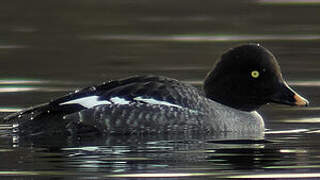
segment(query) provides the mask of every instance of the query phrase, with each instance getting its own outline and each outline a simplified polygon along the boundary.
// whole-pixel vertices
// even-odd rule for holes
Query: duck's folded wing
[[[69,132],[76,134],[80,134],[83,132],[79,132],[80,127],[93,127],[100,133],[148,133],[167,132],[202,131],[215,131],[207,124],[209,118],[208,114],[195,110],[182,107],[159,104],[152,104],[135,102],[128,104],[119,104],[101,105],[75,113],[64,116],[64,119],[69,122],[66,128]]]
[[[65,108],[68,105],[72,104],[76,104],[81,105],[84,109],[88,109],[98,105],[111,103],[110,104],[124,103],[136,101],[141,101],[144,99],[152,99],[160,101],[164,101],[173,104],[175,104],[186,107],[194,107],[196,101],[201,93],[198,89],[193,87],[189,85],[176,80],[164,77],[154,76],[135,76],[133,77],[114,81],[110,81],[101,85],[83,89],[77,92],[55,100],[50,103],[52,106],[61,107]]]
[[[134,76],[126,79],[111,81],[98,86],[94,86],[80,90],[57,99],[51,101],[51,102],[32,107],[8,116],[4,118],[4,123],[10,123],[14,122],[19,123],[26,121],[44,120],[50,118],[60,119],[66,115],[75,113],[101,105],[112,105],[133,103],[137,102],[149,104],[169,104],[183,107],[193,109],[197,106],[197,101],[201,93],[198,89],[186,84],[170,78],[154,76]]]

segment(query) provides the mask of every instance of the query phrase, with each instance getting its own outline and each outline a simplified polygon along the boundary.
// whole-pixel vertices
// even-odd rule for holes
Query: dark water
[[[200,134],[114,136],[95,138],[52,138],[26,139],[15,137],[0,137],[0,179],[107,179],[112,178],[133,179],[148,178],[195,179],[232,178],[320,178],[320,98],[319,94],[320,86],[320,1],[302,1],[243,0],[212,1],[126,0],[60,0],[50,1],[32,0],[28,1],[2,0],[0,8],[0,104],[2,116],[25,107],[45,102],[72,90],[109,80],[136,74],[155,74],[168,76],[199,85],[201,81],[221,52],[228,48],[242,43],[257,42],[268,48],[277,56],[285,77],[294,89],[311,101],[311,106],[307,108],[299,108],[271,105],[267,105],[259,111],[264,118],[268,129],[264,138],[253,140],[238,140],[242,136],[235,134],[211,136]],[[9,128],[4,123],[0,128],[4,132]]]

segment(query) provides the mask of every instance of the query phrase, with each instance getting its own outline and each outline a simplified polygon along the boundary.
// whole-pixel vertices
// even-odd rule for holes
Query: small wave
[[[309,35],[289,34],[272,34],[268,35],[102,35],[92,36],[86,37],[90,39],[105,40],[117,40],[140,41],[198,41],[213,42],[218,41],[216,42],[237,41],[247,41],[260,40],[258,41],[265,40],[300,40],[320,40],[320,35]]]
[[[303,86],[316,87],[320,86],[320,81],[293,81],[289,82],[290,85],[297,86]]]
[[[293,119],[289,119],[279,120],[280,122],[287,123],[320,123],[320,119],[319,117],[316,117],[312,118],[305,118]]]
[[[74,86],[76,85],[76,86],[80,85],[79,83],[67,81],[56,81],[40,80],[20,79],[0,79],[0,93],[24,92],[59,92],[70,91],[75,90]]]
[[[17,92],[31,92],[29,91],[38,92],[61,92],[70,91],[70,88],[53,87],[0,87],[0,93],[4,93]]]
[[[311,4],[320,4],[320,0],[257,0],[258,3],[261,4],[288,4],[300,5]]]
[[[311,178],[316,178],[320,177],[320,173],[305,173],[307,172],[299,173],[294,173],[290,172],[292,173],[276,173],[258,174],[254,174],[242,175],[238,175],[224,176],[220,178],[227,178],[244,179],[271,179],[286,178],[291,179],[291,178],[295,179],[300,178],[298,179]]]
[[[27,48],[27,46],[19,45],[0,45],[0,49],[14,49],[23,48]]]
[[[288,84],[292,86],[297,86],[312,87],[316,87],[320,86],[320,81],[289,81]],[[201,80],[185,80],[187,81],[182,81],[189,84],[197,85],[198,86],[202,85],[203,81]]]
[[[18,112],[24,109],[21,108],[9,107],[0,107],[0,113],[5,113]]]
[[[310,130],[308,129],[294,129],[292,130],[286,130],[272,131],[266,131],[265,134],[283,134],[296,133],[300,133],[307,132]]]

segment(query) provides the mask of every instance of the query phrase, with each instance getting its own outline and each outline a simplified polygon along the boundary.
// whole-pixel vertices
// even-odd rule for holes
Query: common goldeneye
[[[292,90],[283,79],[277,60],[271,52],[258,44],[246,44],[225,51],[205,78],[202,90],[174,79],[158,76],[135,76],[123,79],[110,81],[97,86],[86,88],[67,95],[44,104],[39,105],[8,116],[4,120],[13,124],[16,133],[25,135],[52,134],[65,134],[70,135],[90,132],[107,133],[149,133],[194,131],[207,132],[264,132],[264,122],[262,118],[256,111],[260,106],[270,102],[298,106],[308,106],[308,101]]]

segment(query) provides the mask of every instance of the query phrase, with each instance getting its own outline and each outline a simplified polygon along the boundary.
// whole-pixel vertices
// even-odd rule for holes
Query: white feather
[[[82,106],[87,108],[91,108],[98,105],[107,104],[111,104],[111,102],[106,100],[103,100],[99,101],[99,97],[97,96],[87,96],[89,97],[85,97],[69,101],[62,103],[59,105],[74,104],[78,104]]]
[[[117,97],[113,97],[109,100],[113,103],[116,104],[128,104],[131,102],[126,100],[127,99]]]
[[[140,96],[135,98],[134,99],[134,100],[139,101],[141,101],[147,103],[154,104],[163,105],[175,107],[179,108],[183,108],[184,107],[174,104],[164,101],[154,99],[150,98],[144,98]]]

